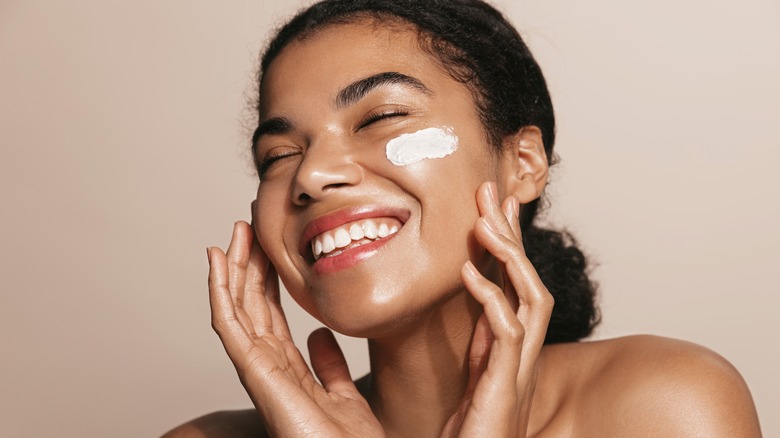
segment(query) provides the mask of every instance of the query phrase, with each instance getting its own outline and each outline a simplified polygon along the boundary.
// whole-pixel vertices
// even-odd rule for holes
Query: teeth
[[[325,233],[327,234],[324,234],[322,239],[323,251],[325,253],[329,253],[333,251],[336,247],[334,239],[329,233]]]
[[[378,236],[377,228],[374,222],[369,220],[369,221],[364,222],[362,226],[364,233],[365,237],[369,238],[370,239],[376,239]]]
[[[357,224],[353,224],[350,228],[349,230],[349,234],[352,240],[356,240],[355,241],[363,239],[365,236],[362,227]]]
[[[334,238],[336,248],[343,248],[349,245],[352,241],[350,234],[345,230],[340,228],[336,232]]]
[[[334,255],[339,254],[344,251],[349,247],[353,248],[392,235],[399,231],[400,227],[396,220],[392,220],[388,226],[387,219],[380,219],[377,227],[377,221],[371,220],[367,220],[353,223],[348,227],[343,226],[339,228],[323,233],[313,239],[311,243],[311,249],[315,260],[327,255]]]

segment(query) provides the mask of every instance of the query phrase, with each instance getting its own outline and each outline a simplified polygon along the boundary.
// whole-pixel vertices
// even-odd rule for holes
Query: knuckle
[[[540,298],[540,306],[546,311],[551,312],[555,304],[555,300],[553,296],[547,291],[545,291]]]
[[[481,278],[476,279],[476,286],[484,290],[484,292],[494,297],[498,294],[501,293],[501,289],[495,284],[491,281],[483,277],[479,277]]]
[[[554,298],[547,288],[542,284],[532,286],[529,290],[528,297],[528,301],[533,303],[535,305],[542,307],[550,306],[551,307],[554,303]]]
[[[504,238],[504,245],[499,249],[500,255],[505,261],[507,263],[520,261],[525,256],[520,246],[513,242],[508,239]]]
[[[525,336],[525,330],[522,324],[516,319],[513,323],[509,324],[506,331],[508,340],[513,343],[518,344],[522,344]]]
[[[484,279],[484,285],[485,289],[492,295],[493,299],[503,298],[505,292],[497,285],[490,280]]]
[[[516,240],[512,239],[508,239],[509,241],[509,247],[512,254],[515,259],[522,259],[526,257],[525,251],[521,241]]]
[[[227,332],[229,327],[230,323],[226,318],[222,318],[216,315],[212,317],[211,322],[212,329],[218,334],[221,335]]]

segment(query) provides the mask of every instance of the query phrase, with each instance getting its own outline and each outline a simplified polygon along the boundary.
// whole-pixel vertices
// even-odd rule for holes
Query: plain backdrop
[[[257,55],[273,27],[299,7],[299,2],[76,1],[1,0],[0,13],[0,435],[6,437],[153,437],[190,418],[219,409],[251,406],[209,322],[205,246],[227,244],[233,221],[247,218],[257,183],[247,153],[251,113],[247,107]],[[598,266],[593,275],[600,283],[603,320],[596,338],[646,332],[689,340],[721,353],[741,371],[753,393],[766,436],[780,436],[777,330],[780,192],[780,4],[775,0],[691,0],[623,1],[497,0],[524,35],[546,73],[557,110],[561,163],[552,175],[550,221],[572,229]],[[354,375],[368,371],[363,340],[343,340]],[[317,324],[286,302],[299,346]]]

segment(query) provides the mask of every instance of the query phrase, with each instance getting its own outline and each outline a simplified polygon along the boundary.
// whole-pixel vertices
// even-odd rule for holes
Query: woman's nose
[[[332,144],[319,143],[311,144],[304,155],[295,177],[292,193],[292,201],[297,205],[303,206],[314,200],[319,200],[338,189],[356,185],[363,180],[363,169],[356,163],[346,147]]]

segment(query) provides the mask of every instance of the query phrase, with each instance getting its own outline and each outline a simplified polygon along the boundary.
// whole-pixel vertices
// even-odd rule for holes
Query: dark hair
[[[302,11],[280,29],[269,44],[262,58],[257,90],[262,90],[263,74],[278,55],[290,42],[304,38],[325,27],[369,19],[377,23],[410,23],[417,29],[421,48],[435,57],[454,79],[463,83],[471,90],[488,141],[498,150],[502,147],[502,139],[526,126],[537,126],[541,131],[548,161],[554,165],[555,123],[551,99],[541,70],[519,34],[495,8],[479,0],[323,0]],[[598,310],[594,302],[596,286],[587,276],[587,260],[570,234],[539,227],[533,223],[539,211],[540,198],[523,207],[520,220],[526,254],[536,268],[542,280],[555,299],[555,304],[544,343],[575,341],[588,336],[599,321]]]

